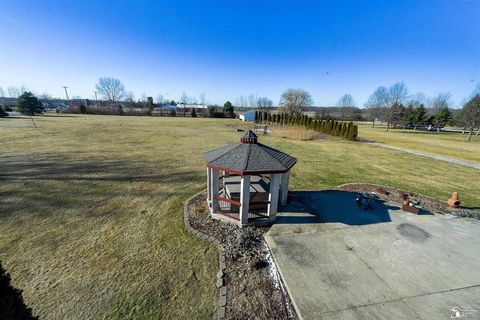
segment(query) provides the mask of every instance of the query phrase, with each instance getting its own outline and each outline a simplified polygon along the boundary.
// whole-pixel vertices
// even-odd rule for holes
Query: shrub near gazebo
[[[250,130],[241,137],[240,142],[207,152],[203,155],[207,168],[208,203],[210,211],[212,217],[226,219],[242,226],[255,223],[273,223],[276,218],[278,204],[285,205],[287,201],[290,171],[297,159],[287,154],[258,142],[258,138],[254,132]]]

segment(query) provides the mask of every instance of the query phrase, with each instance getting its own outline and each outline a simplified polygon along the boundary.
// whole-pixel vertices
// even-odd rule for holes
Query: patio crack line
[[[397,292],[387,284],[387,282],[377,273],[375,269],[371,266],[363,259],[358,255],[354,247],[352,250],[351,250],[356,257],[370,270],[374,273],[375,276],[383,282],[386,287],[396,295],[399,296]],[[351,247],[344,241],[343,241],[346,247]]]

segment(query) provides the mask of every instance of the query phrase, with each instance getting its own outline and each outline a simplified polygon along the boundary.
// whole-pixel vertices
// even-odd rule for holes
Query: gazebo
[[[242,226],[257,223],[271,223],[275,221],[277,212],[278,204],[286,205],[287,201],[290,170],[296,163],[296,159],[287,154],[258,142],[257,135],[249,129],[241,138],[239,143],[229,145],[207,152],[203,155],[207,168],[208,203],[212,218],[225,218]]]

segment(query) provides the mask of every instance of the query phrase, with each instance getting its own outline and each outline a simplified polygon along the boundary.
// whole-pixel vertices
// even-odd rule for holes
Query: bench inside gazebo
[[[212,217],[224,219],[238,223],[242,226],[257,223],[271,223],[275,222],[278,205],[285,205],[287,201],[290,170],[296,162],[296,159],[280,151],[259,143],[256,134],[249,130],[242,137],[240,142],[207,152],[203,155],[207,168],[208,203]]]

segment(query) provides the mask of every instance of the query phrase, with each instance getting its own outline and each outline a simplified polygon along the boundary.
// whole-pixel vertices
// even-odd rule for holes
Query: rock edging
[[[197,230],[192,227],[189,222],[188,217],[188,210],[190,202],[201,194],[206,191],[202,191],[190,197],[185,203],[184,206],[184,223],[187,230],[194,235],[200,238],[208,241],[214,244],[218,247],[219,255],[219,270],[216,276],[216,287],[218,288],[219,296],[218,300],[215,307],[215,313],[218,319],[225,319],[226,317],[227,294],[228,290],[224,279],[225,275],[226,265],[225,250],[223,246],[220,241],[215,238]]]
[[[336,187],[335,189],[352,192],[376,192],[379,197],[384,200],[397,202],[401,203],[402,201],[399,194],[404,194],[419,199],[422,207],[433,213],[442,214],[451,214],[455,215],[455,213],[458,209],[449,207],[446,201],[422,194],[390,186],[367,183],[362,183],[347,183]]]

